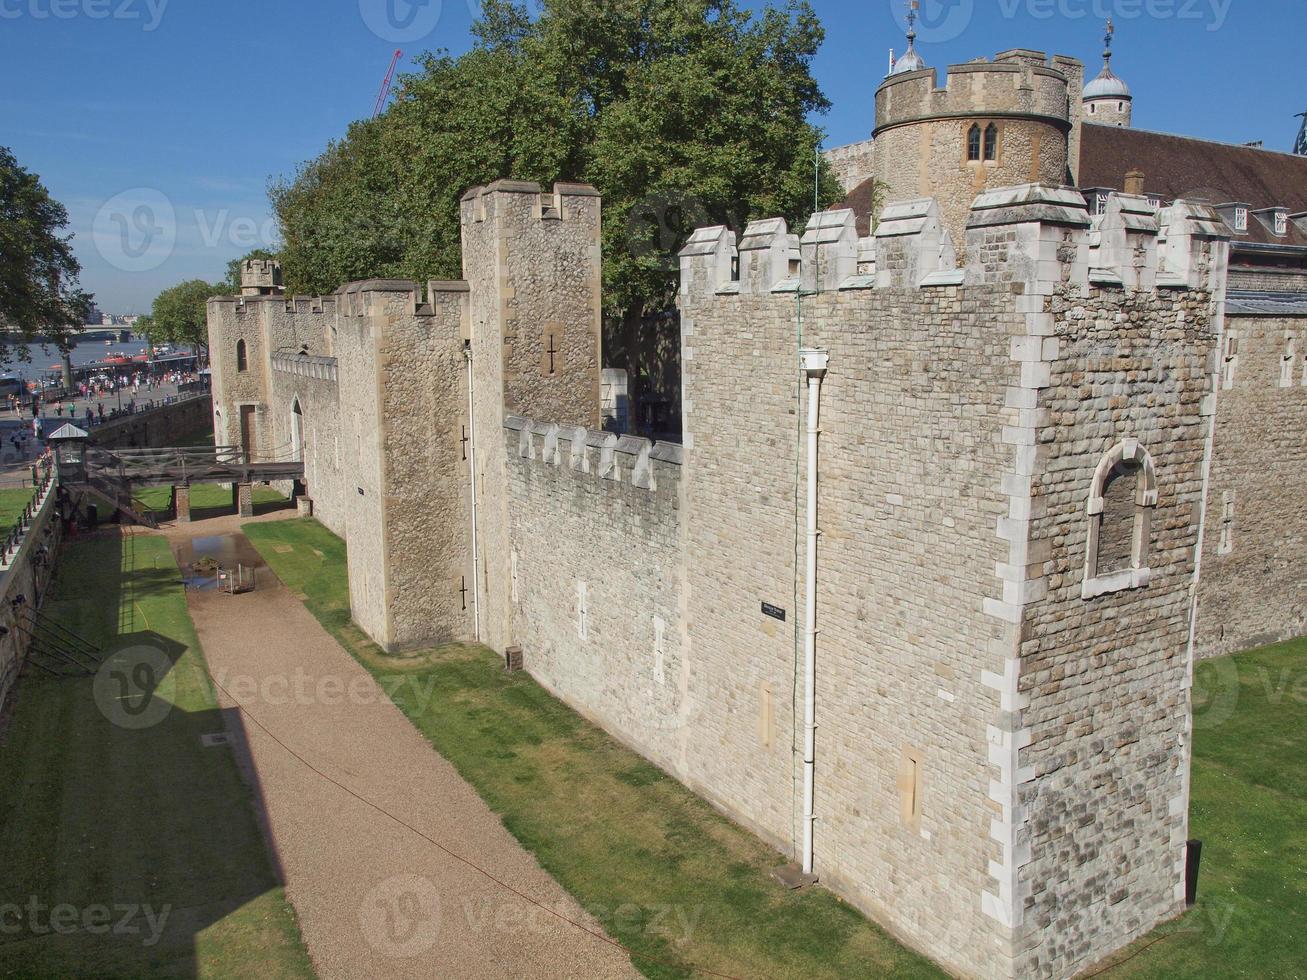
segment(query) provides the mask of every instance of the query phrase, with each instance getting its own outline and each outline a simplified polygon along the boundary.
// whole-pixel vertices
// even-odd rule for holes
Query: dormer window
[[[1234,209],[1234,230],[1238,232],[1246,232],[1248,229],[1248,220],[1249,212],[1247,208],[1238,207]]]
[[[1107,211],[1110,196],[1106,193],[1099,193],[1096,198],[1096,208],[1095,213],[1098,215],[1105,215]]]
[[[1288,234],[1288,214],[1285,212],[1276,212],[1274,218],[1274,226],[1275,234],[1279,236],[1284,236]]]

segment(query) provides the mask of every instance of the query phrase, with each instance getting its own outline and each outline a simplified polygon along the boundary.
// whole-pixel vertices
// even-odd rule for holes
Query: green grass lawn
[[[256,819],[257,800],[240,775],[229,747],[202,747],[200,735],[224,731],[224,719],[214,700],[171,552],[162,537],[109,534],[72,543],[60,558],[54,591],[42,611],[107,650],[145,645],[162,651],[172,665],[155,695],[172,706],[155,726],[136,730],[112,724],[96,704],[113,703],[116,677],[98,691],[91,678],[53,679],[29,670],[20,681],[11,725],[0,744],[0,976],[209,977],[245,976],[311,977],[312,969],[293,913],[274,871]]]
[[[233,513],[232,491],[220,484],[193,484],[191,488],[191,512],[193,521]],[[133,496],[162,519],[171,513],[171,487],[167,486],[139,488]],[[256,515],[286,505],[287,499],[271,487],[257,484],[251,489]]]
[[[1307,976],[1307,638],[1200,663],[1195,672],[1195,725],[1190,834],[1203,841],[1198,901],[1181,919],[1162,927],[1124,954],[1106,976],[1152,978],[1198,977],[1299,978]]]
[[[315,520],[297,520],[244,526],[244,531],[286,585],[302,595],[313,614],[394,693],[395,702],[504,820],[506,826],[614,937],[635,953],[634,964],[650,977],[689,977],[685,963],[735,976],[800,977],[943,977],[934,965],[892,941],[883,931],[825,889],[790,893],[769,877],[782,856],[722,817],[694,794],[549,695],[526,674],[505,674],[497,657],[483,647],[456,645],[404,662],[385,657],[350,623],[344,544]]]
[[[583,905],[594,910],[610,933],[636,953],[636,965],[650,977],[687,975],[652,960],[688,963],[738,976],[939,976],[932,965],[908,952],[828,892],[786,893],[767,878],[780,856],[721,817],[687,790],[548,695],[525,674],[505,675],[497,658],[481,647],[455,646],[403,661],[385,657],[350,620],[344,544],[314,520],[246,525],[245,532],[280,577],[331,632],[379,678],[405,676],[416,682],[398,686],[395,702],[503,818],[508,828]],[[1101,975],[1116,978],[1304,977],[1307,973],[1307,655],[1307,639],[1200,664],[1197,668],[1191,835],[1204,841],[1198,902],[1184,917],[1163,926],[1122,954]],[[615,917],[611,911],[628,903],[634,908],[681,908],[698,926],[688,931],[652,930],[649,916]],[[418,702],[428,683],[435,696]]]
[[[7,532],[19,518],[28,503],[32,500],[35,488],[28,486],[27,487],[9,488],[0,489],[0,533]]]

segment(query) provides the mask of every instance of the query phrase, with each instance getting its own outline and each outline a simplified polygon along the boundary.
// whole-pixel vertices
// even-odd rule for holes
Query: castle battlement
[[[532,460],[577,473],[594,474],[602,480],[628,484],[635,488],[652,491],[674,485],[679,478],[684,458],[684,447],[673,443],[655,443],[645,438],[555,423],[540,423],[524,417],[510,415],[504,419],[505,443],[508,453],[521,459]]]
[[[990,117],[1021,116],[1034,117],[1070,127],[1070,94],[1083,76],[1083,67],[1078,60],[1057,55],[1050,64],[1044,52],[1018,50],[998,54],[993,61],[981,60],[949,66],[944,86],[938,84],[938,70],[930,68],[888,76],[876,93],[876,136],[887,130],[929,118],[981,115]]]
[[[269,259],[248,259],[243,262],[241,269],[241,287],[242,295],[280,295],[282,291],[282,274],[280,262]]]
[[[336,358],[326,356],[301,354],[297,355],[278,353],[271,357],[273,371],[297,376],[329,381],[335,383],[338,379],[338,366]]]
[[[599,191],[589,184],[565,182],[555,182],[552,192],[546,193],[537,182],[501,179],[483,187],[475,187],[466,192],[461,199],[463,221],[478,223],[514,212],[513,208],[506,206],[510,199],[522,196],[529,202],[529,218],[541,222],[578,220],[590,220],[591,215],[597,215],[597,210],[587,204],[588,199],[599,199]]]
[[[812,216],[798,247],[783,218],[752,221],[741,238],[724,225],[695,229],[680,253],[683,296],[722,296],[797,292],[804,295],[837,290],[893,289],[1024,283],[1047,292],[1056,284],[1075,284],[1086,293],[1097,287],[1142,290],[1215,287],[1203,277],[1216,267],[1211,243],[1229,237],[1217,214],[1209,207],[1181,201],[1162,212],[1142,197],[1113,193],[1104,214],[1091,219],[1085,200],[1074,188],[1034,183],[985,191],[974,199],[967,221],[966,260],[961,264],[937,199],[923,198],[887,204],[872,238],[858,238],[851,210],[821,211]]]

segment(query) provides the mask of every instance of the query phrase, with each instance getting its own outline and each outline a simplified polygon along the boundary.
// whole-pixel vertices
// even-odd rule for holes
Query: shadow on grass
[[[230,744],[206,744],[206,736],[227,735],[237,746],[244,745],[243,718],[217,707],[189,619],[178,573],[164,539],[106,533],[76,543],[65,551],[46,613],[109,653],[96,676],[55,679],[27,670],[20,682],[11,725],[0,756],[0,976],[198,976],[203,973],[311,976],[292,910],[284,899],[280,862],[266,848],[259,826],[265,809],[259,785],[243,782]]]

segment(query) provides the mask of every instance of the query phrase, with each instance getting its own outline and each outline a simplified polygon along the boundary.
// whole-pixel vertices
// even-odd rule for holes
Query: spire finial
[[[1110,62],[1113,54],[1112,50],[1112,46],[1115,30],[1114,21],[1109,17],[1106,28],[1105,41],[1105,50],[1104,55],[1105,65],[1110,66]]]
[[[919,7],[919,0],[908,0],[907,5],[908,9],[907,16],[908,31],[907,36],[910,51],[914,47],[916,35],[915,24],[918,17]]]

